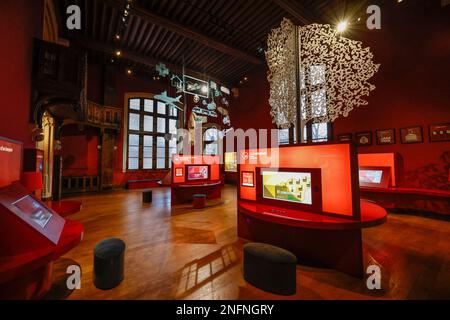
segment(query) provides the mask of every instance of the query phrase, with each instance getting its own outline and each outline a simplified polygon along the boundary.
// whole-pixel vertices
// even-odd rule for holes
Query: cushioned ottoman
[[[144,190],[143,193],[143,203],[151,203],[152,201],[152,190]]]
[[[296,256],[286,250],[271,245],[260,243],[249,243],[244,246],[244,259],[243,263],[244,273],[244,279],[259,289],[269,292],[281,295],[292,295],[296,293],[296,268],[297,260]]]
[[[97,244],[94,250],[94,283],[97,288],[104,290],[108,290],[117,287],[122,281],[124,277],[124,264],[125,244],[122,240],[115,238],[108,238]]]
[[[194,194],[193,199],[193,207],[196,209],[201,209],[205,208],[206,204],[206,198],[207,198],[205,194]]]

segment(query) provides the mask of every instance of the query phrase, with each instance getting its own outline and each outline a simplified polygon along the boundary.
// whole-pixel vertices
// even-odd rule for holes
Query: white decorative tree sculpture
[[[296,26],[287,19],[283,19],[280,28],[274,29],[269,36],[266,57],[269,68],[268,78],[270,85],[270,96],[271,114],[278,127],[285,128],[298,125],[297,111],[301,109],[301,122],[332,122],[341,116],[347,117],[350,111],[359,106],[368,104],[363,98],[376,88],[368,82],[378,70],[380,65],[373,62],[373,55],[369,48],[363,48],[361,42],[343,37],[329,25],[313,24],[301,27]]]

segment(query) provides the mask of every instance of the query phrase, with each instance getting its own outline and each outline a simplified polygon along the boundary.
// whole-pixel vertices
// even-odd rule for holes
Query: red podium
[[[221,198],[221,191],[224,183],[220,180],[220,160],[218,156],[191,156],[175,155],[174,154],[172,164],[171,201],[172,205],[192,202],[195,194],[204,194],[208,200]]]
[[[21,162],[22,145],[17,142],[0,138],[0,165],[2,178],[0,182],[0,299],[38,299],[44,296],[51,285],[52,262],[56,260],[81,242],[83,234],[83,226],[78,222],[66,220],[60,216],[54,211],[46,206],[18,182],[21,172],[20,166]]]
[[[241,161],[239,166],[240,180],[238,195],[238,235],[248,240],[272,244],[288,250],[297,256],[299,263],[305,262],[335,269],[353,276],[363,278],[364,272],[362,242],[362,229],[385,223],[388,213],[378,205],[360,200],[358,177],[358,163],[355,147],[347,143],[340,144],[315,144],[283,147],[271,149],[245,150],[241,152]]]

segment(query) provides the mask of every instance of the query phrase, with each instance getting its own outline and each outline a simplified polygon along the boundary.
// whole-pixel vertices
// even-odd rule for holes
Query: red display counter
[[[60,216],[65,217],[78,213],[81,210],[82,204],[80,201],[68,200],[64,200],[62,201],[46,201],[45,204],[60,215]]]
[[[338,144],[309,144],[268,149],[248,150],[242,151],[239,169],[240,180],[238,192],[238,235],[248,240],[272,244],[288,250],[296,255],[300,264],[304,263],[331,268],[359,278],[364,276],[362,241],[362,229],[379,225],[386,221],[387,213],[383,208],[375,204],[360,200],[360,192],[358,180],[358,161],[355,147],[347,142]]]
[[[387,209],[415,210],[449,216],[450,214],[450,191],[446,190],[439,190],[411,188],[404,188],[398,187],[396,188],[361,188],[361,197],[373,201]]]
[[[268,243],[287,249],[297,256],[300,264],[305,263],[312,263],[319,266],[328,267],[359,278],[363,277],[364,273],[361,229],[380,225],[386,221],[387,213],[383,208],[369,202],[361,201],[361,220],[353,221],[334,216],[328,216],[271,206],[261,205],[246,201],[240,201],[238,205],[238,236],[252,241]]]
[[[51,286],[51,266],[53,262],[79,244],[83,235],[83,226],[78,222],[63,219],[54,211],[30,195],[24,187],[17,183],[0,189],[0,299],[37,299],[42,297]],[[23,201],[31,202],[31,211],[27,211],[28,206],[22,205]],[[17,210],[12,207],[17,207]]]
[[[202,183],[190,184],[176,184],[171,186],[171,202],[173,205],[191,202],[195,194],[205,194],[207,200],[217,199],[221,199],[221,191],[224,184],[220,181],[215,182]]]
[[[430,213],[435,213],[443,215],[450,215],[450,191],[446,190],[415,188],[407,188],[398,186],[397,181],[398,181],[397,172],[398,155],[394,153],[374,153],[372,154],[359,154],[358,157],[360,169],[360,188],[361,197],[375,202],[387,209],[413,210]],[[371,177],[373,183],[368,183],[362,174],[363,169],[370,169],[373,173]],[[382,174],[376,174],[380,170],[378,168],[383,169]],[[385,180],[390,183],[382,183]]]
[[[218,156],[192,156],[174,155],[172,162],[171,204],[173,205],[192,202],[193,196],[196,194],[204,194],[208,200],[221,198],[221,191],[223,187],[223,183],[220,178],[220,160]]]
[[[83,235],[83,226],[78,222],[67,220],[63,218],[56,212],[44,204],[22,185],[18,182],[20,175],[22,145],[17,142],[0,138],[0,190],[0,299],[38,299],[44,296],[51,285],[52,262],[56,260],[81,242]]]

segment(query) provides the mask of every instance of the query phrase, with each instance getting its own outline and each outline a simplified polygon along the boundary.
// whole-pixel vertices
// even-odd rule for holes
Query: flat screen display
[[[53,214],[49,211],[37,201],[28,195],[20,199],[13,203],[14,206],[18,208],[21,212],[27,216],[29,220],[33,222],[37,225],[43,229],[47,224],[50,220],[52,218]]]
[[[237,172],[237,153],[235,152],[226,152],[224,155],[224,170],[227,172]]]
[[[262,197],[266,199],[290,202],[299,204],[312,205],[312,196],[311,173],[307,172],[297,172],[265,171],[261,171],[262,179]]]
[[[381,170],[359,170],[359,178],[360,184],[370,183],[371,184],[380,184],[382,181],[383,171]]]
[[[205,165],[196,165],[194,166],[187,166],[187,180],[191,181],[200,180],[208,180],[209,178],[209,166]]]

